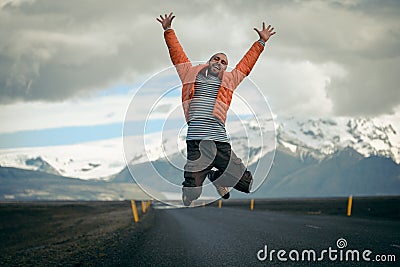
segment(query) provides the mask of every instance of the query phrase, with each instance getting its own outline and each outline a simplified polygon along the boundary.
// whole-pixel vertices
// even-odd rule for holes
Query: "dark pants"
[[[213,167],[218,169],[213,173],[209,177],[212,182],[225,187],[233,187],[237,190],[242,192],[249,193],[252,180],[251,172],[247,170],[242,161],[232,150],[230,144],[225,142],[220,142],[208,140],[187,140],[187,162],[184,168],[184,175],[185,181],[181,184],[185,187],[197,187],[192,198],[195,199],[201,194],[201,186]]]

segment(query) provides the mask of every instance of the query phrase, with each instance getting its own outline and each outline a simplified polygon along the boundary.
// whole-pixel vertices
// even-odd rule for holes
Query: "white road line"
[[[308,224],[304,226],[306,227],[316,229],[320,229],[321,227],[313,225],[311,225]]]

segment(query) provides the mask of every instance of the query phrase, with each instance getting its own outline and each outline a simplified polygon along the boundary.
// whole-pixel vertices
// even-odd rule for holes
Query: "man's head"
[[[223,53],[217,53],[211,57],[208,63],[209,63],[208,72],[211,75],[216,76],[220,76],[218,75],[227,69],[228,63],[227,56]]]

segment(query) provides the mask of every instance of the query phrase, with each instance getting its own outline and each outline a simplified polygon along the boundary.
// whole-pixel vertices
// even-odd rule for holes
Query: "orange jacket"
[[[249,75],[259,56],[264,49],[263,45],[256,41],[232,71],[224,71],[221,78],[221,83],[214,106],[213,115],[225,125],[228,110],[232,99],[233,92],[244,78]],[[194,92],[194,84],[197,74],[201,71],[205,71],[209,63],[193,66],[186,55],[175,34],[174,30],[171,29],[164,31],[164,37],[169,51],[170,57],[177,71],[182,83],[182,103],[186,121],[187,123],[191,99],[193,98]]]

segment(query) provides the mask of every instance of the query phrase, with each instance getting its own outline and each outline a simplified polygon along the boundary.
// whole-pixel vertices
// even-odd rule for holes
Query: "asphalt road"
[[[234,208],[199,207],[182,209],[156,209],[154,213],[155,218],[151,227],[133,244],[125,244],[130,254],[126,262],[122,261],[122,265],[143,266],[400,266],[400,222],[396,220],[371,219],[340,216],[316,215],[310,215],[265,211],[252,211]],[[351,261],[352,256],[349,250],[358,250],[360,261]],[[379,262],[374,259],[388,259],[390,254],[396,256],[396,262]],[[311,250],[315,251],[317,261],[313,261],[313,256]],[[277,254],[277,250],[285,250],[280,255],[281,261]],[[370,261],[365,261],[362,257],[362,252]],[[337,242],[340,238],[345,239],[338,246]],[[323,259],[318,261],[323,250]],[[267,245],[267,258],[264,252]],[[300,260],[296,260],[297,252]],[[270,256],[271,250],[276,251]],[[336,260],[330,260],[337,256]],[[304,254],[304,260],[301,259]]]

